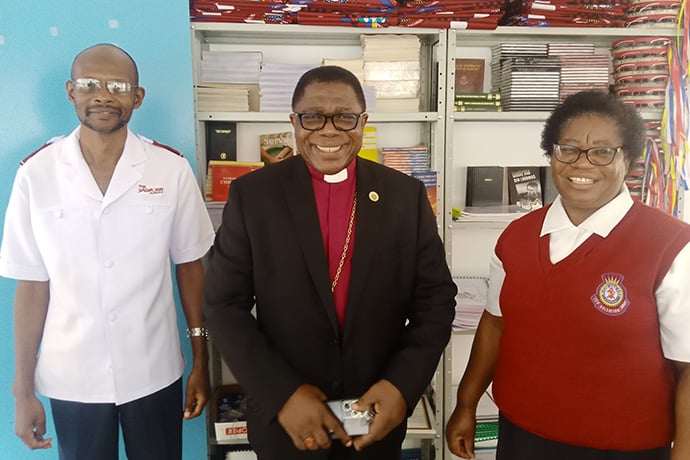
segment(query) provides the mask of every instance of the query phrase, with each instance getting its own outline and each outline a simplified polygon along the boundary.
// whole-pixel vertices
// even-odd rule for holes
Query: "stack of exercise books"
[[[558,58],[548,58],[548,45],[544,43],[503,43],[492,47],[491,71],[492,83],[491,91],[500,93],[502,111],[550,111],[559,103],[560,62]]]
[[[416,146],[412,147],[385,147],[381,149],[381,153],[382,161],[384,165],[408,174],[415,172],[422,172],[430,170],[430,155],[427,146]]]
[[[456,297],[455,317],[451,327],[455,330],[475,330],[487,303],[488,287],[488,278],[484,277],[470,276],[452,276],[458,290]]]
[[[571,94],[585,90],[591,90],[608,91],[610,58],[609,53],[595,53],[594,43],[549,43],[547,47],[547,55],[551,58],[558,58],[561,64],[560,79],[560,97],[561,101]]]
[[[262,61],[262,53],[258,51],[254,52],[243,52],[214,50],[202,51],[201,66],[201,82],[208,83],[235,83],[258,84]]]
[[[260,98],[260,112],[292,112],[292,94],[297,83],[302,74],[313,67],[314,65],[271,63],[264,62],[259,76]]]
[[[399,35],[368,35],[362,34],[361,39],[363,61],[364,85],[374,87],[376,96],[376,112],[417,112],[420,108],[420,57],[421,43],[418,36],[405,34]]]
[[[544,57],[515,57],[504,60],[501,65],[499,90],[501,95],[502,105],[507,111],[549,111],[555,108],[559,102],[560,76],[560,63],[559,59]]]
[[[438,180],[438,172],[431,169],[429,150],[427,146],[416,146],[410,147],[381,148],[381,153],[382,163],[387,166],[409,175],[419,180],[424,184],[430,204],[434,213],[437,214]]]

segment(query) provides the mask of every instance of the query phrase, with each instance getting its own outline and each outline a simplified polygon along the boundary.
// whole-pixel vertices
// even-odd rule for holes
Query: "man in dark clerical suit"
[[[402,173],[357,157],[367,119],[364,95],[356,76],[338,66],[313,68],[302,76],[293,94],[291,119],[295,132],[298,155],[239,178],[232,183],[207,275],[204,308],[207,326],[216,346],[248,395],[248,429],[250,442],[260,460],[322,459],[399,459],[407,419],[431,378],[450,335],[456,289],[449,272],[433,214],[423,184]],[[349,436],[326,404],[327,400],[358,398],[356,409],[373,411],[368,435]]]

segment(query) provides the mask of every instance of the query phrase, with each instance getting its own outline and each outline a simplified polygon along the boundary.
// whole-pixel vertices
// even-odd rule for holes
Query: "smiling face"
[[[66,83],[68,98],[75,106],[77,116],[83,126],[101,134],[108,134],[118,131],[126,126],[130,119],[133,111],[141,105],[144,97],[144,89],[137,86],[137,74],[135,66],[130,57],[114,46],[100,45],[86,50],[77,57],[72,67],[72,73],[71,80]],[[119,81],[131,84],[133,88],[128,94],[112,94],[106,87],[106,81]],[[81,78],[92,78],[100,81],[101,89],[93,91],[86,91],[78,89],[73,82]]]
[[[291,122],[294,128],[296,145],[299,152],[307,163],[320,172],[326,174],[334,174],[345,168],[355,157],[361,148],[363,136],[363,131],[367,118],[366,114],[361,116],[355,128],[349,131],[342,131],[335,128],[331,119],[327,120],[325,125],[321,130],[311,131],[303,129],[296,114],[308,112],[329,115],[348,113],[361,114],[364,109],[359,102],[355,92],[352,87],[345,83],[339,82],[327,82],[315,81],[306,87],[303,95],[294,105],[293,109],[295,113],[291,114]]]
[[[551,155],[551,163],[553,182],[559,193],[565,209],[572,222],[577,225],[614,198],[620,191],[628,171],[630,162],[621,150],[616,155],[612,163],[606,166],[595,166],[588,162],[584,154],[573,164],[564,164]],[[623,144],[619,129],[615,122],[610,118],[600,114],[591,113],[577,116],[565,122],[561,128],[558,143],[577,147],[584,150],[594,147],[617,147]]]

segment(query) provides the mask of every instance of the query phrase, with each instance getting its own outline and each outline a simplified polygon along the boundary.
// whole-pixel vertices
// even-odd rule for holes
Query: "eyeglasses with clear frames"
[[[127,82],[115,80],[110,80],[103,82],[101,80],[93,78],[78,78],[71,81],[77,91],[87,94],[95,93],[101,90],[104,82],[108,91],[114,96],[127,95],[131,93],[137,86]]]
[[[616,155],[622,148],[622,146],[616,147],[594,147],[587,149],[581,149],[577,147],[569,145],[553,144],[553,156],[559,161],[563,163],[570,164],[577,162],[582,154],[584,154],[589,163],[595,166],[606,166],[612,163]]]
[[[331,120],[335,129],[342,131],[350,131],[356,128],[362,113],[358,114],[354,113],[341,113],[329,115],[313,112],[307,112],[303,113],[294,113],[298,118],[302,128],[309,131],[317,131],[323,128],[326,124],[327,120]]]

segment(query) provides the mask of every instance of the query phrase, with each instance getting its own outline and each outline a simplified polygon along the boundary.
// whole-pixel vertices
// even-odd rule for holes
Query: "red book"
[[[455,94],[462,94],[460,93],[471,94],[482,93],[484,86],[484,73],[485,63],[484,59],[478,58],[456,58],[455,63]]]
[[[206,201],[218,201],[223,202],[227,201],[229,188],[232,181],[241,176],[264,166],[262,162],[215,161],[209,161],[206,188]]]

